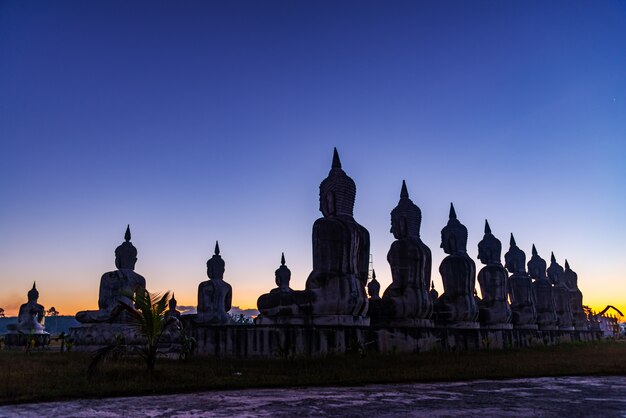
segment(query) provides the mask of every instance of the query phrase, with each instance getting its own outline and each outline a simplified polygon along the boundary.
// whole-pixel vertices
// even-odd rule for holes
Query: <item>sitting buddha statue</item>
[[[368,302],[368,311],[367,313],[371,320],[371,325],[375,325],[382,316],[383,302],[380,296],[380,291],[381,287],[380,284],[376,278],[375,270],[372,270],[372,280],[368,283],[367,288],[368,293],[369,297]]]
[[[38,303],[39,292],[36,288],[36,284],[33,282],[33,287],[27,294],[28,301],[20,306],[18,314],[18,320],[17,325],[10,325],[6,328],[10,331],[17,331],[26,334],[41,334],[45,333],[45,310],[43,306]]]
[[[434,285],[434,281],[431,280],[431,288],[429,292],[429,296],[433,305],[437,302],[439,295]]]
[[[475,279],[475,263],[469,256],[466,249],[467,241],[467,228],[459,222],[453,205],[451,203],[448,223],[441,231],[442,242],[441,246],[448,256],[442,261],[439,270],[442,278],[444,290],[434,307],[437,321],[451,327],[478,328],[478,308],[474,299]]]
[[[356,188],[354,181],[343,171],[337,150],[335,148],[331,169],[327,178],[320,183],[320,207],[323,217],[316,220],[313,226],[312,240],[313,248],[313,268],[306,282],[306,289],[310,294],[310,306],[313,323],[324,324],[367,325],[369,320],[365,317],[368,307],[368,301],[365,290],[368,276],[370,243],[368,231],[356,222],[353,216]]]
[[[216,242],[214,254],[206,263],[208,280],[200,283],[198,287],[198,301],[196,322],[202,324],[227,324],[231,322],[231,319],[227,312],[231,309],[232,299],[232,287],[222,279],[225,271],[225,263],[220,254],[220,250],[218,242]]]
[[[501,263],[501,251],[502,247],[501,243],[492,233],[487,220],[485,220],[484,239],[478,243],[478,258],[484,266],[478,274],[478,280],[481,290],[482,298],[479,304],[479,320],[484,327],[511,328],[510,322],[512,314],[508,301],[507,289],[508,275]]]
[[[535,305],[537,316],[537,324],[539,329],[546,330],[553,330],[557,329],[557,317],[554,298],[553,288],[546,274],[546,261],[539,256],[534,243],[532,249],[532,256],[527,265],[529,274],[533,280],[533,290],[535,301]]]
[[[127,226],[123,243],[115,249],[115,265],[117,270],[103,274],[100,281],[98,305],[99,310],[91,311],[81,311],[76,314],[77,321],[84,323],[119,323],[124,322],[124,315],[121,315],[123,310],[122,303],[133,307],[133,303],[129,295],[134,295],[137,289],[146,287],[146,282],[145,278],[134,271],[137,258],[137,250],[131,242],[131,234],[129,226]]]
[[[380,284],[376,279],[376,275],[375,270],[372,270],[372,279],[368,284],[367,286],[370,303],[374,300],[380,300],[380,288],[381,288]]]
[[[586,330],[589,328],[589,324],[583,308],[583,296],[577,284],[578,278],[577,274],[571,269],[567,259],[565,262],[565,269],[561,277],[570,292],[570,304],[572,313],[573,323],[576,330]]]
[[[431,275],[432,258],[430,249],[420,239],[421,211],[410,199],[405,181],[403,181],[398,205],[391,212],[391,232],[396,240],[392,244],[387,256],[392,275],[392,282],[382,296],[382,310],[381,315],[387,320],[396,325],[409,325],[432,326],[431,316],[433,308],[428,291]]]
[[[268,293],[260,296],[257,301],[257,306],[260,314],[255,319],[255,323],[260,324],[285,323],[297,323],[305,313],[303,310],[306,306],[308,294],[303,291],[295,291],[290,288],[291,270],[286,266],[284,253],[281,254],[281,265],[275,272],[275,282],[277,286]]]
[[[168,304],[169,309],[166,311],[165,315],[171,318],[173,318],[180,319],[181,315],[181,312],[176,309],[177,305],[177,301],[174,294],[172,294],[172,296],[169,301]]]
[[[526,258],[525,254],[516,244],[513,234],[511,234],[509,251],[505,255],[505,267],[511,274],[509,277],[509,287],[508,291],[513,315],[513,323],[515,328],[526,329],[537,329],[536,321],[537,317],[532,286],[532,281],[526,270]]]
[[[553,291],[555,304],[555,310],[557,318],[557,325],[560,330],[573,330],[573,324],[572,313],[570,303],[570,295],[569,290],[561,278],[564,271],[563,267],[557,263],[557,262],[553,252],[551,255],[551,263],[547,271],[548,279],[553,287]]]

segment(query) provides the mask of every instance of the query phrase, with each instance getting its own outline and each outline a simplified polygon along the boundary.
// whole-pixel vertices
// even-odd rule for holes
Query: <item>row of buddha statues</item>
[[[492,233],[486,220],[483,240],[478,244],[478,258],[484,266],[477,276],[482,298],[478,298],[475,288],[476,270],[474,262],[467,252],[468,229],[458,220],[454,207],[451,203],[448,224],[441,230],[441,247],[447,255],[439,266],[444,292],[439,296],[432,285],[431,275],[432,253],[420,238],[421,212],[409,197],[407,186],[403,180],[398,204],[391,212],[391,232],[395,239],[387,255],[393,281],[380,297],[380,285],[374,276],[369,282],[370,239],[368,231],[355,220],[353,214],[356,192],[355,182],[345,173],[335,148],[330,172],[320,185],[319,199],[322,216],[314,222],[312,235],[313,268],[307,279],[304,290],[292,290],[289,285],[291,274],[282,255],[280,267],[275,272],[276,288],[259,297],[257,324],[286,324],[428,326],[438,325],[462,328],[501,328],[583,330],[588,328],[576,275],[566,260],[564,268],[559,265],[553,254],[549,269],[533,245],[532,256],[527,265],[525,254],[516,244],[512,234],[504,266],[501,262],[502,244]],[[83,324],[104,323],[118,323],[123,321],[121,304],[133,304],[129,294],[146,286],[146,279],[134,271],[138,252],[130,241],[131,235],[128,226],[124,241],[115,251],[116,270],[102,275],[97,310],[77,312],[76,319]],[[197,312],[194,321],[199,324],[229,324],[233,288],[224,280],[225,265],[217,242],[214,253],[207,263],[208,280],[199,284]],[[175,303],[169,308],[172,315],[179,315]]]

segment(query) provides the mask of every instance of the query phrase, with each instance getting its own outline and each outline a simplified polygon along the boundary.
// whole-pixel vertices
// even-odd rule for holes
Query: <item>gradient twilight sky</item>
[[[218,239],[226,265],[225,279],[234,287],[233,305],[256,307],[256,297],[274,287],[274,273],[283,250],[292,273],[292,288],[302,289],[311,268],[311,227],[318,216],[318,186],[330,169],[333,146],[338,146],[344,169],[357,183],[355,219],[370,231],[374,266],[383,290],[391,281],[386,255],[393,238],[389,231],[391,209],[397,204],[402,180],[406,179],[411,198],[423,210],[422,239],[433,251],[433,280],[442,292],[438,267],[445,253],[438,247],[451,200],[469,232],[468,253],[475,259],[486,217],[506,252],[511,231],[529,259],[532,242],[547,261],[552,250],[562,265],[566,257],[578,275],[585,303],[602,309],[608,302],[626,310],[626,16],[626,1],[225,1],[221,2],[31,1],[0,1],[0,307],[13,314],[36,279],[42,304],[66,314],[97,307],[100,274],[114,269],[114,253],[129,222],[139,259],[135,270],[146,277],[149,291],[174,290],[180,305],[197,305],[197,285],[206,278],[205,265]]]

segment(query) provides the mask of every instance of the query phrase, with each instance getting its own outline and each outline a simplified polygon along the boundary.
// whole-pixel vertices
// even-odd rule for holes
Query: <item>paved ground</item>
[[[0,417],[33,417],[37,416],[60,417],[291,417],[322,416],[341,417],[442,416],[560,416],[626,417],[626,377],[564,377],[492,381],[488,380],[458,383],[372,385],[361,387],[269,389],[236,391],[223,391],[176,395],[118,398],[16,405],[0,407]]]

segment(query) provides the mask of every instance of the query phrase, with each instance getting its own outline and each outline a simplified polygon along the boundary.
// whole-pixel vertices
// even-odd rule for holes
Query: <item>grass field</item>
[[[480,351],[460,353],[379,354],[332,356],[314,359],[268,360],[248,360],[197,358],[188,361],[160,360],[152,377],[146,374],[144,365],[139,360],[131,359],[105,365],[99,374],[89,380],[86,371],[91,356],[83,353],[34,352],[0,351],[0,404],[83,398],[174,393],[221,389],[236,389],[266,387],[362,385],[372,383],[449,381],[571,375],[626,375],[626,342],[576,344],[504,351]]]

